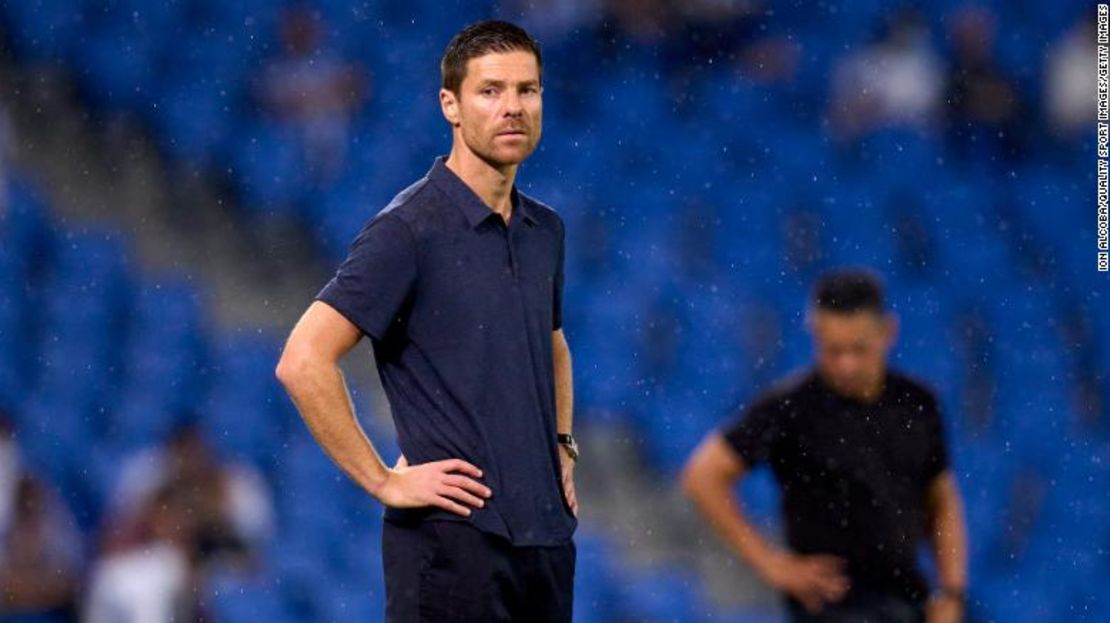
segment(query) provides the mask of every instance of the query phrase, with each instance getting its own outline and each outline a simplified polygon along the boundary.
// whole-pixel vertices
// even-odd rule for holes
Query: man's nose
[[[512,91],[508,91],[506,97],[504,111],[506,116],[519,116],[523,114],[523,109],[521,97],[516,93]]]

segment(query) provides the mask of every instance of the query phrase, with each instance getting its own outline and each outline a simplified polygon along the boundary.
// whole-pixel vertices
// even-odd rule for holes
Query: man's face
[[[504,53],[492,53],[468,60],[465,77],[457,95],[449,90],[440,90],[441,103],[445,117],[458,129],[468,149],[484,160],[496,166],[518,164],[530,156],[538,144],[542,130],[542,89],[540,83],[540,71],[535,57],[530,51],[513,51]]]
[[[810,329],[813,336],[818,366],[824,378],[840,393],[855,397],[862,397],[867,390],[873,388],[885,369],[887,357],[896,333],[896,323],[892,317],[869,311],[842,313],[823,310],[812,310],[810,318]]]

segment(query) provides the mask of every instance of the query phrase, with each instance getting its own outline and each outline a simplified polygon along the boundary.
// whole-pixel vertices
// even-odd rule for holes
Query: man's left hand
[[[559,454],[561,465],[562,483],[566,498],[567,503],[571,509],[576,518],[578,514],[578,504],[574,484],[574,474],[575,460],[571,458],[566,448],[561,445],[559,447]]]

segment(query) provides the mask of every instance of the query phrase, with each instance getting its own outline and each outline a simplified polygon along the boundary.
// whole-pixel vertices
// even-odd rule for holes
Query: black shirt
[[[754,401],[737,420],[722,430],[724,438],[749,467],[768,463],[782,489],[782,509],[786,542],[793,551],[804,554],[832,554],[846,559],[852,593],[875,592],[897,595],[916,602],[925,598],[928,588],[916,561],[918,547],[927,534],[927,487],[949,466],[944,433],[936,399],[929,390],[904,375],[888,370],[879,400],[869,404],[838,394],[812,369],[777,385]]]
[[[516,545],[557,545],[570,540],[577,523],[563,495],[557,451],[552,333],[560,328],[563,280],[564,226],[558,214],[513,187],[511,195],[513,209],[508,225],[438,158],[426,176],[399,194],[358,233],[337,273],[316,297],[336,309],[371,338],[378,368],[397,429],[399,447],[411,465],[458,457],[483,469],[483,481],[494,493],[482,509],[473,509],[469,520],[479,529],[503,536]],[[387,520],[465,519],[437,508],[414,510],[386,509]]]

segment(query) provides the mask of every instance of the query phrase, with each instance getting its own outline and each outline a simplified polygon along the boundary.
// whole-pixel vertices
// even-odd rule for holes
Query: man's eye
[[[496,89],[492,88],[493,87],[489,87],[482,90],[481,93],[485,95],[492,95],[496,93]]]

